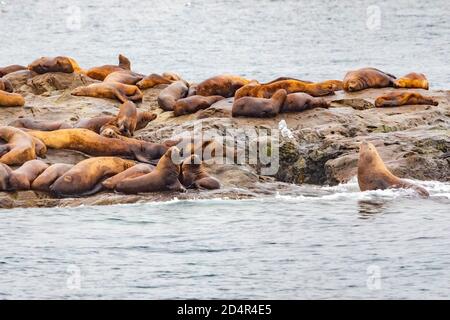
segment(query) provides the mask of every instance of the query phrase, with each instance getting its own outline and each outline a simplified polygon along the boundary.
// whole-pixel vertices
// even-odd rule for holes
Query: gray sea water
[[[183,201],[102,207],[0,210],[0,299],[75,298],[261,298],[329,298],[450,298],[450,183],[421,182],[431,193],[431,199],[417,199],[409,191],[393,190],[360,193],[354,180],[347,184],[334,187],[312,187],[308,194],[282,195],[240,201],[223,199]],[[26,64],[43,55],[71,55],[84,67],[115,62],[119,52],[129,55],[135,70],[146,73],[172,70],[181,73],[185,78],[196,81],[223,72],[237,73],[264,81],[283,75],[315,80],[343,77],[346,70],[371,65],[399,75],[412,71],[426,72],[434,88],[449,88],[448,55],[450,40],[450,1],[193,1],[62,1],[0,0],[0,65],[17,63]]]

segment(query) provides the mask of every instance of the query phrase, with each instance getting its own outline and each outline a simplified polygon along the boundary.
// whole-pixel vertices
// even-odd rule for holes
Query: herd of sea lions
[[[342,80],[330,80],[315,82],[283,77],[264,83],[234,75],[224,74],[212,77],[197,84],[189,83],[175,73],[151,74],[147,76],[131,70],[131,61],[123,55],[119,55],[119,64],[98,66],[85,70],[72,58],[63,56],[39,58],[27,66],[13,65],[0,68],[0,107],[18,107],[26,105],[24,97],[16,92],[7,77],[17,72],[29,72],[34,75],[57,72],[82,74],[98,82],[73,89],[71,95],[114,99],[121,102],[117,116],[102,116],[80,120],[74,124],[58,121],[48,121],[29,118],[16,119],[7,126],[0,127],[0,137],[5,143],[0,145],[0,191],[34,190],[51,193],[56,196],[87,196],[103,190],[112,190],[123,193],[134,193],[164,191],[184,192],[187,188],[210,189],[220,189],[220,182],[208,174],[203,165],[204,159],[195,154],[195,149],[217,148],[212,141],[205,141],[199,146],[190,144],[191,153],[182,157],[180,149],[176,145],[183,139],[154,143],[133,138],[135,131],[145,127],[158,116],[148,111],[138,111],[136,104],[144,98],[142,91],[160,85],[166,85],[157,98],[158,105],[164,111],[173,112],[174,116],[191,114],[204,109],[223,99],[234,97],[232,117],[272,117],[285,112],[298,112],[315,108],[330,108],[330,103],[323,98],[340,90],[354,92],[366,89],[391,87],[398,89],[376,98],[375,107],[391,107],[415,104],[438,105],[437,101],[419,93],[400,89],[429,89],[429,83],[424,74],[410,73],[400,78],[374,68],[364,68],[348,72]],[[358,167],[358,180],[361,191],[391,188],[411,188],[423,196],[429,196],[425,189],[395,177],[386,167],[372,144],[364,142],[361,146]],[[75,150],[93,156],[74,165],[61,163],[49,165],[37,157],[44,158],[48,148]],[[9,166],[19,166],[15,171]],[[180,161],[174,161],[175,153]]]

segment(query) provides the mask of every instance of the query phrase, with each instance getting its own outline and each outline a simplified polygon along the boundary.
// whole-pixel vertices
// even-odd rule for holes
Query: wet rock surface
[[[444,155],[450,153],[450,91],[412,90],[434,98],[439,102],[439,106],[417,105],[378,109],[373,107],[375,98],[395,89],[371,89],[349,94],[342,91],[325,98],[331,102],[331,108],[307,110],[300,113],[283,113],[272,119],[231,118],[232,98],[220,101],[205,110],[175,118],[172,112],[165,112],[157,106],[157,96],[164,86],[144,90],[144,100],[137,105],[139,111],[151,111],[158,114],[158,118],[136,133],[136,137],[154,142],[161,142],[181,133],[196,130],[212,131],[225,137],[229,129],[278,129],[280,121],[284,120],[291,132],[291,137],[280,135],[279,170],[271,176],[261,175],[256,164],[207,164],[208,172],[222,182],[222,189],[213,191],[200,191],[190,190],[186,193],[160,193],[129,195],[102,192],[92,197],[56,199],[47,194],[33,191],[0,193],[0,208],[96,205],[102,205],[179,199],[224,198],[238,199],[285,192],[298,188],[290,184],[334,185],[348,181],[356,174],[359,143],[365,140],[372,142],[391,171],[400,177],[427,180],[450,181],[450,157]],[[62,120],[72,124],[81,119],[104,115],[116,115],[120,102],[113,100],[71,96],[72,88],[97,82],[83,75],[52,73],[37,76],[21,71],[7,76],[17,92],[25,96],[26,104],[21,108],[0,108],[0,125],[5,125],[19,118],[30,117],[40,120]],[[88,157],[82,153],[66,150],[49,150],[44,162],[53,163],[76,163]]]

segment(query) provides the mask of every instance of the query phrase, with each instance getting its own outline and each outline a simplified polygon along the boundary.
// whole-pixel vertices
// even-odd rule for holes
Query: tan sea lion
[[[4,91],[9,93],[13,93],[14,90],[12,85],[11,82],[5,79],[0,78],[0,91]]]
[[[59,196],[77,196],[90,195],[100,191],[103,187],[101,183],[105,179],[115,175],[135,165],[135,162],[130,160],[126,160],[116,157],[97,157],[84,160],[74,166],[55,181],[50,188],[51,192]]]
[[[428,90],[429,88],[429,83],[425,75],[420,73],[410,73],[408,74],[395,80],[393,84],[395,88],[415,88]]]
[[[8,143],[0,146],[0,162],[9,165],[21,165],[27,161],[31,160],[36,159],[36,146],[35,141],[32,136],[28,134],[17,128],[5,126],[0,127],[0,138]]]
[[[185,189],[179,181],[180,165],[172,161],[172,153],[179,153],[180,150],[176,147],[171,147],[161,158],[153,171],[147,174],[138,177],[125,179],[117,183],[115,190],[119,192],[131,194],[146,192],[173,191],[185,192]]]
[[[177,116],[194,113],[200,110],[206,109],[216,102],[225,99],[223,96],[210,96],[206,97],[206,96],[196,95],[177,100],[174,107],[174,115]]]
[[[418,93],[414,92],[399,92],[395,91],[379,97],[375,101],[375,107],[391,107],[407,105],[432,105],[437,106],[439,103],[432,98],[426,97]]]
[[[46,131],[52,131],[62,129],[72,128],[71,125],[63,121],[56,121],[36,120],[33,118],[23,118],[13,121],[7,125],[18,128],[23,128],[35,130]]]
[[[116,123],[117,127],[123,136],[129,137],[133,136],[136,129],[137,123],[137,111],[136,106],[133,102],[127,101],[120,106],[118,116],[117,114]]]
[[[94,67],[88,70],[87,71],[86,73],[90,78],[102,81],[110,74],[117,71],[130,70],[131,70],[131,63],[129,59],[121,54],[118,55],[119,63],[117,66],[113,65],[105,65],[97,67]]]
[[[11,66],[1,67],[0,70],[0,78],[10,73],[11,73],[22,70],[26,70],[27,68],[27,67],[19,65],[9,65]]]
[[[48,148],[55,149],[66,149],[79,151],[90,155],[99,156],[119,156],[132,158],[142,162],[148,163],[152,160],[158,159],[167,151],[168,147],[162,144],[153,143],[141,140],[128,138],[118,139],[112,139],[104,137],[88,129],[75,128],[71,129],[64,129],[53,131],[27,131],[28,134],[42,141]]]
[[[14,191],[23,190],[29,190],[33,181],[45,170],[50,166],[44,162],[40,160],[31,160],[26,162],[19,168],[13,171],[10,176],[9,185],[10,189]]]
[[[105,188],[110,190],[114,190],[117,184],[125,179],[134,178],[144,175],[151,172],[155,169],[155,166],[148,164],[140,163],[112,177],[107,179],[102,183]]]
[[[136,130],[139,130],[145,128],[148,124],[150,122],[156,119],[157,118],[157,114],[151,112],[145,111],[141,112],[138,112],[136,128]]]
[[[163,77],[170,80],[175,81],[182,80],[181,76],[179,74],[172,72],[165,72],[161,74],[162,76]]]
[[[158,85],[165,84],[170,84],[181,79],[178,75],[171,73],[165,73],[161,75],[155,74],[151,74],[145,77],[140,81],[136,84],[141,90],[152,88]]]
[[[133,101],[142,101],[143,95],[139,88],[133,85],[128,85],[116,82],[104,82],[102,83],[96,83],[88,85],[89,86],[75,88],[71,93],[72,95],[77,96],[84,96],[102,98],[116,99],[123,103],[130,100]]]
[[[116,71],[112,73],[111,73],[102,81],[105,82],[116,82],[129,85],[135,85],[139,82],[144,78],[144,75],[139,74],[131,71],[129,70],[122,70],[120,71]]]
[[[169,85],[169,86],[161,91],[157,99],[158,101],[158,105],[165,111],[173,111],[176,101],[183,98],[187,96],[188,90],[188,86],[186,82],[182,80],[178,80]]]
[[[317,108],[330,108],[330,103],[325,100],[326,99],[313,97],[305,93],[291,93],[293,94],[288,94],[280,112],[299,112],[310,109]]]
[[[228,74],[223,74],[208,79],[198,84],[196,90],[196,95],[207,96],[215,96],[219,95],[226,98],[233,97],[236,91],[251,81],[239,76]]]
[[[1,163],[0,164],[0,191],[6,191],[10,190],[9,183],[10,175],[12,174],[12,170],[8,165]]]
[[[241,116],[250,117],[275,117],[280,111],[283,105],[287,95],[286,90],[280,89],[269,99],[264,98],[244,97],[238,100],[234,101],[232,109],[232,116],[235,117]]]
[[[0,91],[0,107],[20,107],[25,105],[25,100],[22,95],[14,93],[10,93],[5,91]]]
[[[364,68],[348,72],[345,76],[343,83],[344,90],[350,92],[360,91],[365,89],[372,88],[379,88],[392,87],[396,78],[396,77],[392,75],[379,70],[374,68]]]
[[[100,129],[100,133],[99,134],[104,137],[112,138],[121,139],[124,137],[122,133],[116,125],[114,121],[113,123],[107,124]]]
[[[430,194],[423,188],[408,182],[397,177],[390,172],[379,155],[374,145],[367,142],[362,142],[359,150],[358,173],[358,183],[361,191],[375,190],[380,189],[382,190],[390,188],[409,188],[415,190],[420,195],[427,198]]]
[[[60,177],[72,168],[74,165],[70,164],[58,163],[50,166],[46,169],[32,182],[31,187],[32,190],[50,192],[50,188],[53,183]]]
[[[37,73],[42,74],[51,72],[74,73],[82,73],[84,72],[79,66],[77,62],[73,59],[69,57],[61,56],[56,57],[42,57],[36,60],[29,65],[28,69]]]
[[[209,175],[204,168],[199,156],[194,154],[189,157],[183,161],[181,168],[181,172],[180,179],[181,183],[187,188],[206,189],[212,190],[213,189],[220,189],[220,182],[215,178]]]

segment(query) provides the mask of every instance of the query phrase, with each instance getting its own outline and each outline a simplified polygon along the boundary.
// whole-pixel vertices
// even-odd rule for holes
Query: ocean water
[[[433,196],[423,200],[406,190],[359,192],[355,180],[336,187],[306,187],[298,191],[246,200],[220,199],[148,203],[102,207],[50,208],[0,210],[0,299],[115,298],[157,299],[162,298],[303,298],[307,299],[366,298],[450,298],[450,183],[421,182]],[[128,55],[135,70],[144,73],[170,71],[180,72],[186,79],[198,81],[222,72],[230,72],[265,81],[280,76],[291,76],[312,80],[342,78],[347,70],[371,65],[398,75],[414,71],[424,72],[429,78],[433,88],[449,88],[448,51],[450,44],[450,1],[252,1],[72,1],[0,0],[0,27],[1,31],[0,65],[27,64],[40,56],[71,55],[84,67],[116,62],[118,52]]]

